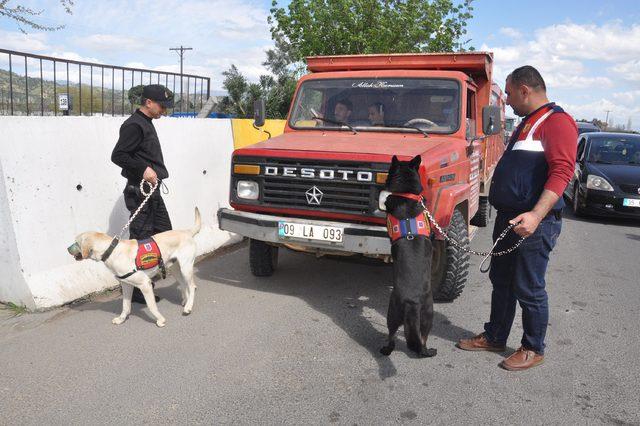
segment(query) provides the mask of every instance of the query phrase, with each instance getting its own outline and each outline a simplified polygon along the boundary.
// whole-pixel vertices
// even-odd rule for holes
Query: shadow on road
[[[586,215],[576,216],[568,205],[564,207],[563,214],[563,219],[571,221],[575,221],[589,223],[605,225],[628,227],[640,227],[640,220],[636,219],[632,219],[601,216],[592,216]]]
[[[272,277],[262,278],[254,277],[249,270],[248,259],[248,250],[245,248],[199,265],[197,275],[200,279],[213,280],[222,284],[258,291],[297,297],[303,300],[316,311],[325,315],[349,335],[351,339],[367,350],[378,364],[380,378],[384,379],[396,375],[396,369],[389,357],[382,356],[379,351],[386,341],[386,314],[392,282],[392,265],[364,260],[360,262],[352,260],[347,262],[324,258],[316,259],[311,256],[281,249],[278,269]],[[438,312],[437,304],[432,334],[455,343],[459,338],[474,335],[470,331],[453,325],[446,316]],[[402,340],[401,332],[397,349],[411,356]]]
[[[81,312],[88,311],[101,311],[113,314],[113,317],[119,316],[122,311],[122,298],[121,289],[118,287],[113,291],[103,294],[94,295],[89,302],[83,303],[75,303],[69,306],[75,311]],[[154,290],[156,296],[177,307],[172,307],[169,309],[182,309],[182,304],[180,291],[178,282],[172,277],[168,275],[167,279],[159,282]],[[150,313],[145,305],[133,303],[130,316],[137,316],[155,326],[156,321]],[[161,313],[167,308],[160,306],[159,309]]]

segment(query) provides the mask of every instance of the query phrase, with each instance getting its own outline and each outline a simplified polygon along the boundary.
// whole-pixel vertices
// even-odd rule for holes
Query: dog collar
[[[423,196],[421,194],[405,193],[392,193],[389,195],[396,196],[406,198],[415,201],[419,202],[423,200]]]
[[[104,262],[108,259],[119,242],[119,238],[115,236],[107,250],[104,252],[101,258],[101,261]]]

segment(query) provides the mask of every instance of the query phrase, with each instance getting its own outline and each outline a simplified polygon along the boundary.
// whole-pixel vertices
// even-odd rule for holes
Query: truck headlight
[[[379,207],[378,205],[379,210],[384,211],[386,211],[386,207],[385,203],[388,196],[391,195],[391,192],[384,190],[382,190],[379,195]]]
[[[604,191],[614,191],[613,187],[607,180],[602,177],[595,175],[588,175],[587,179],[587,183],[586,185],[588,189],[592,189]]]
[[[246,199],[251,200],[257,200],[259,197],[259,187],[258,183],[254,181],[241,180],[237,182],[237,194],[238,198]]]

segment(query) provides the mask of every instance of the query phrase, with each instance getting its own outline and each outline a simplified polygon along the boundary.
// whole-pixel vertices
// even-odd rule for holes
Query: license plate
[[[286,222],[280,221],[278,231],[280,238],[293,238],[297,239],[323,241],[342,244],[344,232],[343,228],[315,225]]]
[[[640,207],[640,199],[626,199],[626,197],[623,201],[623,206],[630,207]]]

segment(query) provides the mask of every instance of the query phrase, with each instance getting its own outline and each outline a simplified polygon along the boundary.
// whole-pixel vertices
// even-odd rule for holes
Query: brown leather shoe
[[[535,351],[520,347],[519,349],[500,363],[500,366],[505,369],[511,371],[519,371],[528,369],[539,365],[544,362],[544,356],[536,353]]]
[[[493,342],[488,341],[484,333],[482,333],[470,339],[460,339],[456,346],[462,350],[473,351],[481,351],[502,352],[506,350],[506,346],[493,343]]]

